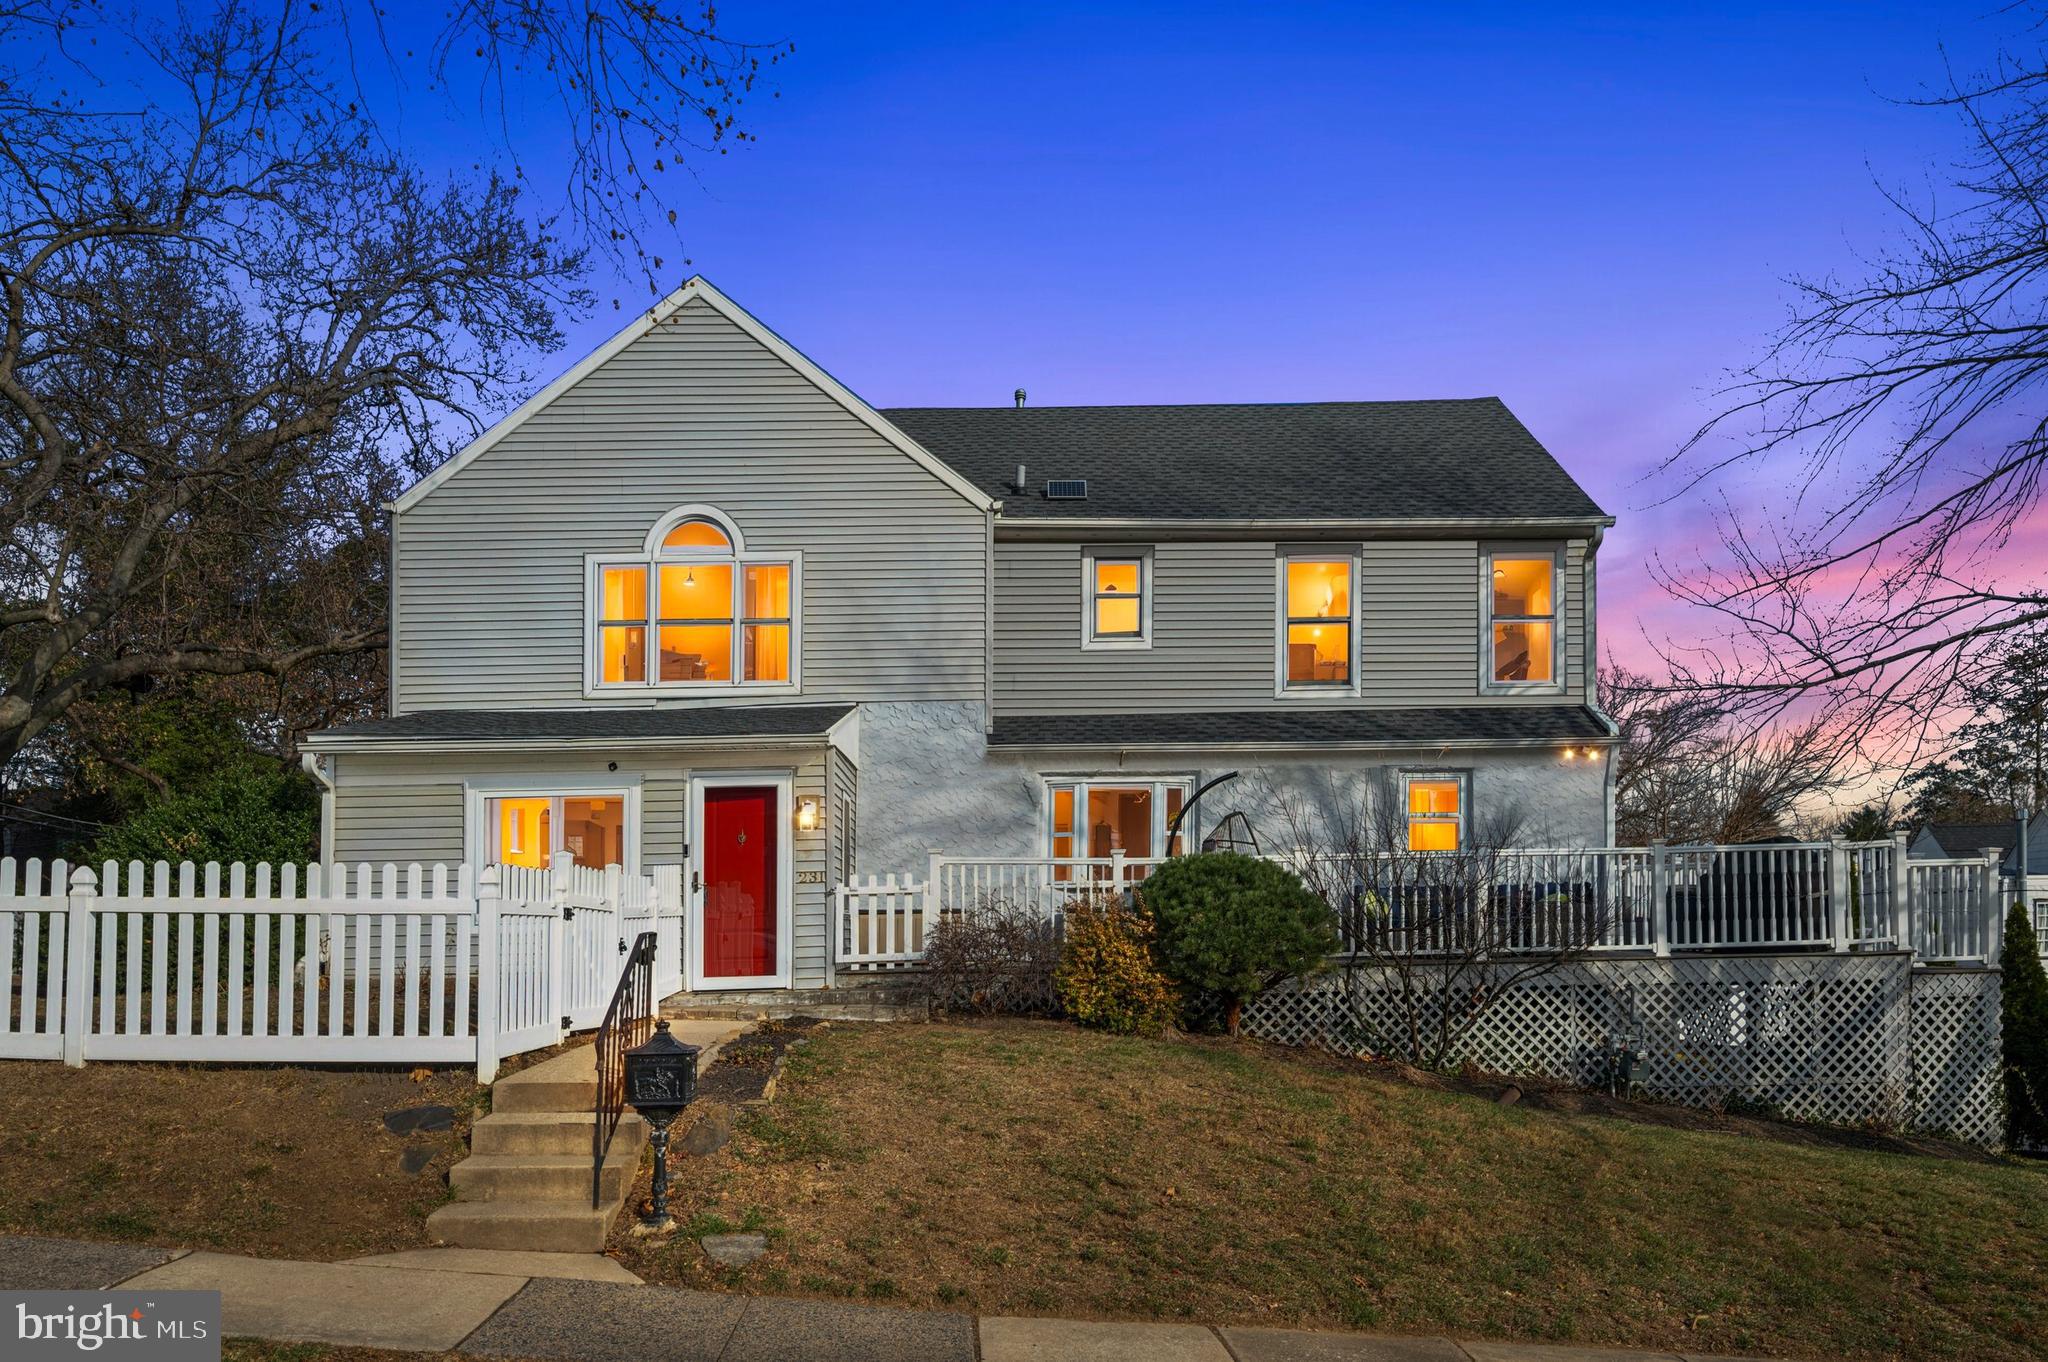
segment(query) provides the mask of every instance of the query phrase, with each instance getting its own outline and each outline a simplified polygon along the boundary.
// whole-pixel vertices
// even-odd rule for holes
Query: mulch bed
[[[804,1043],[812,1031],[830,1024],[805,1015],[785,1019],[765,1020],[722,1046],[713,1065],[699,1079],[697,1094],[700,1100],[736,1107],[764,1100],[772,1083],[781,1068],[784,1055],[793,1046]]]

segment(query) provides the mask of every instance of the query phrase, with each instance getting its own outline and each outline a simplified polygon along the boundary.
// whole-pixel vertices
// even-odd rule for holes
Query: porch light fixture
[[[659,1019],[650,1040],[626,1051],[623,1057],[625,1099],[653,1127],[650,1142],[655,1157],[649,1207],[641,1222],[649,1229],[667,1228],[671,1224],[667,1205],[668,1187],[667,1151],[669,1126],[695,1097],[699,1047],[678,1042],[670,1032],[667,1019]]]
[[[816,830],[819,821],[817,800],[805,797],[798,800],[795,815],[795,824],[798,829],[804,831]]]

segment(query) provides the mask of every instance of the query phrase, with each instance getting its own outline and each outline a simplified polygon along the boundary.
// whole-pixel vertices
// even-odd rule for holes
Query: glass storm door
[[[700,944],[701,975],[709,987],[778,979],[782,954],[779,787],[775,785],[706,785],[701,792],[701,829],[697,860],[702,883]]]

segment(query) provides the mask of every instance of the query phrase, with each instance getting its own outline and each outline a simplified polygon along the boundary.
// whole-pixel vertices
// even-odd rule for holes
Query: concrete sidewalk
[[[0,1236],[0,1289],[197,1289],[223,1292],[223,1332],[234,1337],[563,1362],[1009,1362],[1648,1362],[1712,1362],[1704,1355],[1588,1349],[1271,1329],[990,1317],[685,1290],[637,1283],[617,1265],[581,1255],[464,1253],[454,1258],[423,1251],[344,1263],[308,1263],[42,1238]]]

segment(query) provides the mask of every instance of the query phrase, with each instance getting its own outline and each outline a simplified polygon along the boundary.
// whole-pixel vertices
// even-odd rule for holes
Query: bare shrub
[[[989,896],[960,911],[945,914],[928,939],[920,981],[924,1003],[932,1013],[999,1014],[1047,1014],[1057,1009],[1053,977],[1062,956],[1058,924],[1042,915]]]

